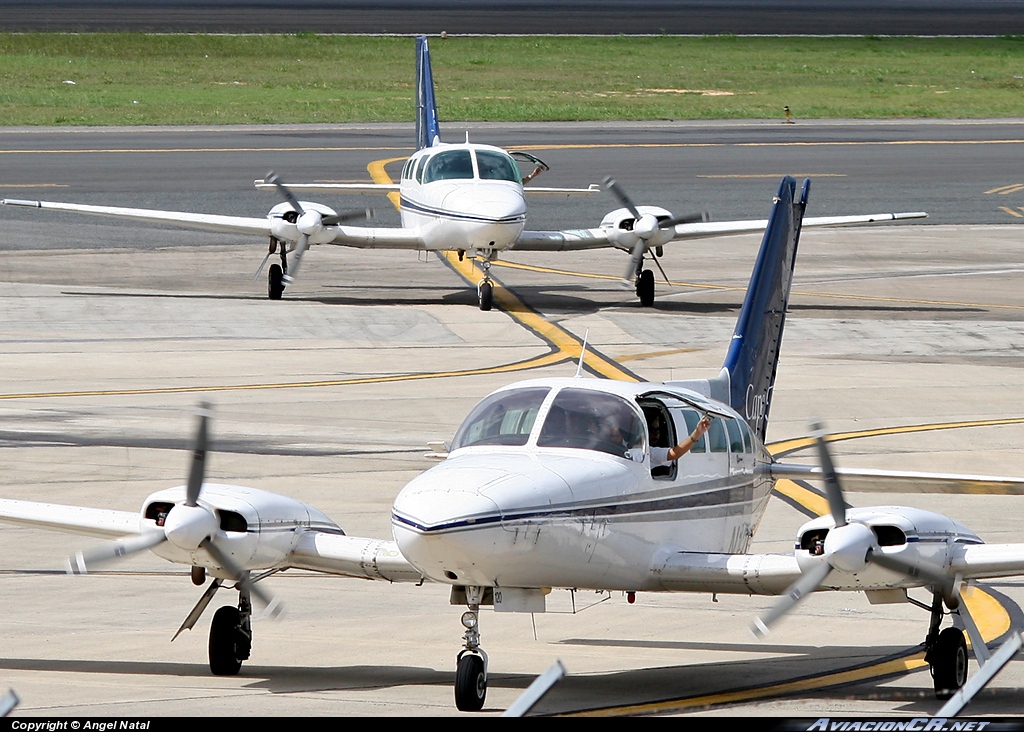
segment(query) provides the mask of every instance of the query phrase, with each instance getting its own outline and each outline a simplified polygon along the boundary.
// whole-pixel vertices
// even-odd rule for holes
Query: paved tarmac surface
[[[571,363],[531,371],[374,383],[374,377],[502,366],[546,353],[553,348],[507,313],[478,311],[471,289],[447,266],[406,253],[317,248],[309,254],[301,282],[273,303],[251,279],[265,243],[0,209],[6,251],[0,276],[0,370],[0,467],[5,497],[134,510],[150,492],[184,481],[193,403],[211,396],[217,404],[210,478],[278,491],[318,506],[354,535],[388,537],[390,501],[408,480],[431,465],[421,457],[427,440],[449,439],[477,399],[513,379],[572,373]],[[823,159],[794,157],[795,173],[827,173],[812,184],[812,211],[822,198],[841,211],[925,208],[939,188],[967,223],[804,232],[769,432],[772,441],[805,435],[809,419],[822,417],[835,432],[923,425],[920,431],[851,440],[835,446],[840,465],[1024,475],[1023,299],[1024,223],[999,209],[1023,206],[1024,193],[986,194],[987,189],[1018,183],[1022,143],[880,145],[814,147]],[[214,678],[206,670],[207,617],[172,644],[170,638],[200,594],[179,569],[144,555],[96,575],[68,578],[59,571],[66,556],[94,540],[0,526],[0,682],[18,690],[23,716],[445,715],[454,713],[451,688],[461,627],[443,586],[401,587],[289,572],[267,581],[288,607],[280,622],[257,621],[253,656],[237,678]],[[811,597],[764,643],[753,642],[746,628],[769,598],[641,594],[632,606],[621,596],[555,591],[543,616],[483,614],[483,644],[492,659],[487,711],[499,712],[558,657],[572,674],[543,704],[547,713],[636,705],[644,712],[803,716],[865,714],[925,716],[937,710],[926,669],[896,674],[875,662],[908,653],[924,639],[928,614],[909,605],[870,606],[862,595],[830,593]],[[270,197],[250,190],[248,181],[273,165],[289,178],[365,178],[369,161],[401,155],[407,129],[186,132],[0,132],[0,150],[158,148],[167,152],[1,153],[3,194],[262,213]],[[514,255],[510,262],[557,271],[496,267],[498,278],[561,329],[589,340],[599,352],[652,381],[718,372],[759,238],[739,237],[671,249],[663,262],[678,286],[659,285],[656,307],[643,310],[618,283],[623,254]],[[556,148],[550,184],[586,183],[611,168],[640,200],[684,206],[698,189],[718,218],[766,215],[781,167],[806,147]],[[1019,526],[1024,496],[856,495],[852,504],[904,503],[952,514],[992,542],[1024,541]],[[487,129],[501,139],[568,143],[701,138],[672,128],[572,129]],[[786,552],[806,514],[782,499],[772,502],[752,550]],[[1017,659],[971,707],[971,714],[1018,714],[1024,669]],[[1024,622],[1020,579],[990,584],[998,603],[985,616],[993,636]],[[1021,128],[905,127],[906,138],[1009,140]],[[613,204],[599,197],[570,207],[543,203],[538,218],[595,221]],[[723,126],[709,134],[757,141],[761,128]],[[834,672],[866,664],[870,670],[839,687]],[[706,179],[699,174],[722,169],[759,178]],[[995,419],[1005,424],[941,429],[935,426]],[[861,126],[838,126],[836,136],[866,134]],[[842,209],[847,187],[857,205]]]
[[[1001,35],[1024,32],[1024,2],[1020,0],[638,0],[626,4],[618,0],[515,0],[506,3],[495,0],[331,0],[85,0],[0,0],[0,28],[12,31],[62,31],[253,32],[379,33],[584,34],[754,34]]]

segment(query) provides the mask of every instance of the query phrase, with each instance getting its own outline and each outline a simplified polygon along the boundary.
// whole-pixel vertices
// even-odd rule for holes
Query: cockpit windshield
[[[621,457],[629,457],[628,452],[635,449],[644,449],[644,431],[641,418],[635,409],[626,401],[618,396],[583,389],[567,388],[559,392],[549,410],[537,442],[539,447],[568,447],[601,451]]]
[[[502,180],[514,182],[521,182],[519,169],[514,160],[507,155],[496,151],[477,150],[476,155],[480,178],[484,180]]]
[[[550,390],[546,387],[508,390],[500,392],[485,399],[476,406],[456,433],[451,450],[476,445],[526,445],[540,407]]]
[[[422,177],[422,183],[428,183],[441,180],[462,179],[474,179],[474,172],[471,153],[468,149],[443,150],[430,158],[425,165]]]

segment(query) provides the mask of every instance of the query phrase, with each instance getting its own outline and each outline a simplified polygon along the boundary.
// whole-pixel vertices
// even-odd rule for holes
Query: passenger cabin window
[[[479,175],[482,180],[504,180],[519,183],[521,180],[518,167],[512,158],[504,154],[495,151],[477,150],[476,153]]]
[[[617,396],[585,389],[565,388],[557,394],[547,415],[537,442],[539,447],[566,447],[599,451],[625,458],[630,458],[629,452],[635,449],[644,451],[644,435],[643,422],[638,412],[625,400]]]
[[[452,450],[473,445],[526,445],[541,405],[551,389],[545,387],[520,389],[505,391],[492,395],[478,404],[460,427],[453,441]]]
[[[730,451],[735,454],[739,454],[744,452],[744,444],[741,431],[739,425],[736,420],[728,419],[726,423],[729,439]]]
[[[425,166],[422,178],[424,184],[436,181],[458,179],[474,179],[472,156],[468,149],[458,149],[439,152],[430,158]]]
[[[728,452],[728,441],[723,419],[719,417],[713,418],[709,429],[706,435],[709,439],[710,449],[712,453],[721,453]]]

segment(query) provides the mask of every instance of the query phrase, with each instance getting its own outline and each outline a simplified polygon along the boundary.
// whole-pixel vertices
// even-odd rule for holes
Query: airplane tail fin
[[[416,120],[417,142],[417,149],[435,146],[440,141],[439,128],[430,57],[426,36],[417,36],[416,41],[417,71],[417,116]]]
[[[784,325],[787,310],[801,226],[809,192],[810,180],[804,180],[800,196],[796,199],[796,181],[787,175],[781,182],[741,310],[720,377],[728,375],[728,401],[747,421],[753,432],[764,442]]]

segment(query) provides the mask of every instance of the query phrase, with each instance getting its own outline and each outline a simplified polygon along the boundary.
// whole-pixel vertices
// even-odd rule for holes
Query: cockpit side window
[[[485,399],[476,406],[459,429],[453,441],[452,450],[473,445],[526,445],[541,405],[550,391],[548,387],[509,390],[497,393]]]
[[[502,180],[520,183],[520,176],[518,167],[510,156],[498,152],[485,150],[477,150],[476,153],[479,175],[482,180]]]
[[[645,441],[643,423],[639,414],[628,402],[617,396],[585,389],[565,388],[557,394],[547,415],[537,442],[539,447],[566,447],[599,451],[629,459],[629,452],[636,449],[643,450]]]
[[[697,411],[690,409],[685,409],[683,414],[687,427],[688,433],[692,434],[700,420],[700,416]],[[707,451],[707,442],[706,435],[702,435],[698,441],[694,445],[688,453],[703,453]]]
[[[422,178],[423,184],[441,180],[464,179],[474,179],[472,156],[468,149],[458,149],[439,152],[429,159],[425,167]]]

